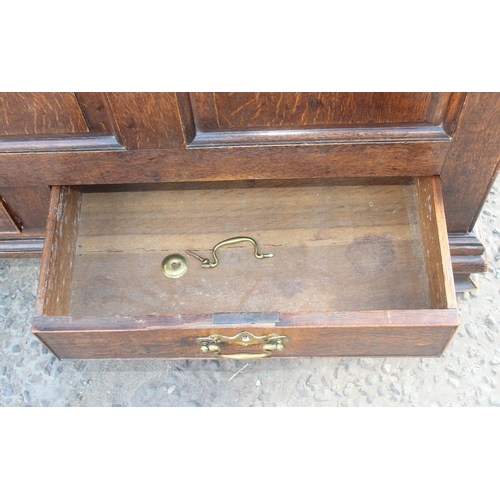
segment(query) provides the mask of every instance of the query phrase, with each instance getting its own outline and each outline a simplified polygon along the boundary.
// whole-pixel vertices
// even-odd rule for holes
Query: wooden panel
[[[184,147],[185,142],[179,120],[179,114],[177,101],[175,93],[107,93],[107,98],[121,139],[125,147],[132,150],[141,149],[168,149]]]
[[[6,204],[5,200],[0,196],[0,233],[13,234],[17,235],[20,231],[20,226],[18,221],[13,217],[9,208]]]
[[[82,110],[90,131],[101,134],[117,136],[116,124],[113,116],[110,107],[106,94],[101,92],[80,92],[75,93],[78,103]]]
[[[3,185],[74,184],[140,183],[159,182],[259,179],[314,178],[339,177],[374,177],[416,175],[438,175],[449,146],[448,142],[425,142],[373,143],[359,143],[295,146],[247,148],[205,148],[188,150],[179,148],[168,151],[151,150],[145,151],[122,151],[67,153],[45,153],[41,155],[23,155],[6,153],[0,155],[0,167]]]
[[[390,123],[425,123],[432,93],[382,93],[298,92],[257,92],[253,93],[243,92],[222,93],[217,91],[214,95],[215,108],[218,126],[222,128],[275,127],[294,127],[306,125],[324,125]]]
[[[446,158],[441,176],[448,228],[450,232],[468,232],[472,231],[485,199],[498,173],[500,165],[500,93],[468,93],[453,136],[452,145]]]
[[[44,92],[46,93],[0,93],[0,135],[31,135],[88,132],[88,128],[74,93]]]
[[[345,313],[339,312],[323,317],[283,317],[282,323],[260,327],[256,325],[212,325],[210,318],[198,316],[181,326],[177,317],[151,316],[131,318],[79,318],[35,317],[33,331],[60,358],[209,358],[214,356],[201,353],[195,338],[216,333],[231,336],[248,329],[259,336],[274,332],[292,337],[284,351],[273,353],[273,357],[304,356],[439,356],[449,341],[458,323],[458,312],[453,309],[448,311],[425,310],[419,311],[372,311]],[[294,326],[294,323],[316,325],[308,328]]]
[[[69,310],[70,288],[73,273],[73,269],[80,214],[81,194],[78,190],[68,187],[53,187],[51,193],[51,200],[46,233],[46,243],[43,250],[42,261],[36,307],[36,311],[45,311],[45,314],[56,315],[67,315]]]
[[[425,254],[426,271],[429,278],[430,294],[434,308],[456,308],[456,301],[450,255],[448,242],[443,203],[439,181],[437,177],[421,178],[416,180],[417,202],[419,214],[422,241]]]
[[[45,233],[50,197],[50,190],[48,186],[21,186],[17,187],[5,186],[0,186],[0,196],[6,200],[12,214],[18,222],[19,227],[22,231],[23,235],[31,236],[43,236]]]
[[[456,103],[460,96],[452,93],[189,93],[178,93],[180,113],[188,147],[210,147],[273,144],[298,144],[369,141],[416,141],[449,140],[448,132],[458,111]]]

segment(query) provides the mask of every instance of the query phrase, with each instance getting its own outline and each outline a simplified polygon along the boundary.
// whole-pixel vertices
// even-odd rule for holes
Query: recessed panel
[[[451,93],[350,93],[328,92],[275,93],[194,93],[178,95],[179,107],[188,146],[195,147],[239,146],[273,144],[277,145],[323,143],[396,142],[450,141],[449,123],[453,121],[459,106],[450,105],[461,99],[460,95]]]
[[[422,123],[426,121],[426,115],[431,99],[431,93],[342,93],[328,92],[276,93],[266,92],[244,93],[232,92],[234,93],[214,93],[214,97],[218,124],[220,128],[259,127],[290,127],[318,125],[403,123]]]
[[[49,92],[41,93],[0,93],[0,134],[5,136],[20,135],[60,134],[88,132],[88,128],[74,93]]]

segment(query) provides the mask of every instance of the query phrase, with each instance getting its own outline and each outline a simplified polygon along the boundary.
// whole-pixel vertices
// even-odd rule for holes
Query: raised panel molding
[[[395,142],[450,141],[463,99],[463,93],[400,93],[396,95],[385,93],[177,93],[179,109],[188,148],[201,147],[243,146],[377,142],[390,143]]]
[[[123,150],[105,93],[0,93],[0,153],[18,153],[41,152],[108,150]]]
[[[472,291],[477,289],[477,285],[471,275],[487,272],[488,266],[485,254],[485,248],[482,242],[483,239],[481,225],[478,221],[472,232],[453,232],[448,234],[448,239],[449,243],[456,290],[458,292]]]

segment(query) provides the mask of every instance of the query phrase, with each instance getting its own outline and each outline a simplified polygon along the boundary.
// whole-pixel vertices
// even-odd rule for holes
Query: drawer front
[[[53,188],[33,332],[60,358],[206,358],[231,355],[237,358],[299,356],[440,356],[458,324],[444,214],[438,177],[383,181],[349,180],[252,184],[190,185],[141,190],[118,188]],[[257,238],[265,251],[272,250],[274,257],[258,261],[246,241],[221,250],[218,268],[206,269],[191,255],[187,275],[171,280],[161,274],[160,262],[166,254],[192,249],[206,257],[212,245],[243,228]],[[282,346],[275,343],[276,336],[287,337]]]
[[[301,322],[310,324],[302,327],[292,326],[244,324],[240,325],[218,325],[208,328],[204,322],[186,327],[164,326],[178,321],[166,317],[146,318],[122,318],[98,323],[94,318],[67,319],[55,318],[37,318],[33,332],[60,358],[206,358],[229,357],[240,359],[310,356],[440,356],[455,331],[458,320],[456,311],[452,310],[446,315],[430,310],[414,312],[389,311],[360,314],[338,314],[320,322],[328,326],[314,326],[313,318],[301,318]],[[230,340],[246,334],[259,337],[260,341],[252,345]],[[266,344],[273,344],[273,336],[287,336],[283,349],[266,348]],[[219,346],[217,351],[202,349],[206,344]]]

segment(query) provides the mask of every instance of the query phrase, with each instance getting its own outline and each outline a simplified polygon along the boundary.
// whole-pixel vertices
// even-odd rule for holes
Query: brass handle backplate
[[[212,250],[213,262],[210,262],[209,258],[204,258],[193,252],[188,250],[186,252],[191,256],[196,258],[202,262],[202,268],[212,268],[217,266],[219,262],[217,255],[217,250],[223,246],[235,244],[248,241],[253,244],[254,248],[254,256],[258,259],[268,258],[273,257],[273,254],[263,254],[259,253],[258,249],[258,245],[256,241],[252,238],[243,236],[236,237],[230,238],[218,243]]]
[[[247,331],[243,331],[232,337],[229,337],[217,334],[213,334],[207,337],[201,337],[196,339],[196,343],[200,345],[202,353],[212,353],[221,358],[232,359],[246,360],[262,358],[270,356],[274,350],[282,351],[285,347],[285,343],[289,342],[292,338],[282,335],[276,334],[272,334],[265,336],[257,336]],[[262,345],[262,351],[257,353],[247,352],[241,352],[229,354],[221,353],[224,344],[244,346],[255,345]]]

